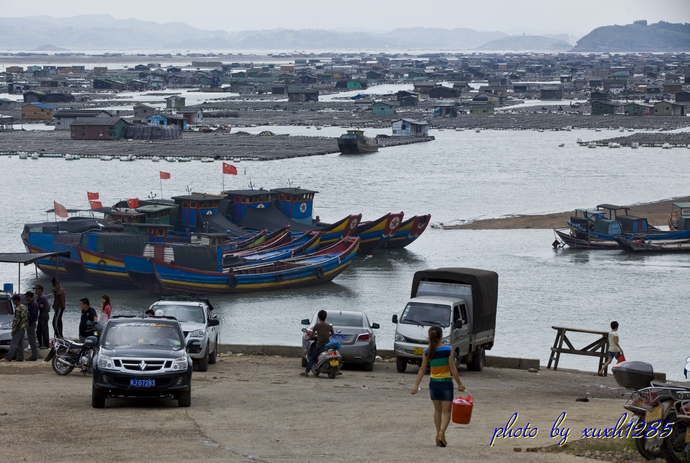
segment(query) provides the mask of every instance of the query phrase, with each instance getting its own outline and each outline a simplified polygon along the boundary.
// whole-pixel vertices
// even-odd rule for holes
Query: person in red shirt
[[[312,332],[308,337],[307,341],[311,340],[316,335],[317,339],[316,344],[313,348],[305,371],[300,374],[302,376],[308,376],[313,365],[319,354],[325,349],[325,345],[330,341],[330,336],[334,334],[333,326],[327,323],[326,324],[327,312],[321,309],[318,313],[318,317],[319,321],[315,324]]]

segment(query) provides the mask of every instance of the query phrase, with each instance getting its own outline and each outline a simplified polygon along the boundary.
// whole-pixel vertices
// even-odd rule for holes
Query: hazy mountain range
[[[427,50],[568,51],[576,40],[566,34],[552,35],[509,35],[499,31],[477,31],[465,28],[450,29],[432,28],[402,28],[386,32],[306,29],[302,30],[281,29],[237,32],[201,30],[179,22],[162,24],[131,19],[120,20],[107,15],[84,15],[68,18],[41,16],[18,18],[0,18],[0,50],[80,50],[206,50],[210,51],[273,50],[277,51],[308,50]],[[662,51],[690,49],[689,25],[662,23],[648,26],[644,23],[627,26],[608,26],[596,29],[578,41],[573,51],[615,51],[636,46],[645,46],[639,50]],[[617,28],[634,28],[632,34],[622,33]],[[644,39],[648,33],[654,35],[653,39]]]

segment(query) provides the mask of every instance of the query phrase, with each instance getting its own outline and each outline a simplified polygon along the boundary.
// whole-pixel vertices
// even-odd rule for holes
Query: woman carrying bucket
[[[426,371],[427,365],[431,366],[429,387],[430,397],[434,406],[434,421],[437,433],[436,440],[436,446],[446,447],[447,443],[445,433],[451,419],[451,408],[454,392],[453,377],[457,383],[459,392],[466,390],[459,377],[454,361],[454,354],[451,347],[442,343],[443,332],[439,326],[432,326],[428,333],[428,346],[425,350],[421,366],[413,388],[410,394],[416,394],[419,390],[419,385]]]

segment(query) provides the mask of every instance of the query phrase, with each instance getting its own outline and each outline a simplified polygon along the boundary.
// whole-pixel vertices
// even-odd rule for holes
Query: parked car
[[[334,334],[330,339],[339,341],[341,345],[340,352],[344,363],[363,364],[366,371],[372,371],[376,357],[376,338],[373,330],[380,328],[379,324],[370,322],[366,314],[354,311],[327,311],[326,322],[333,326]],[[307,341],[313,330],[314,325],[319,321],[316,313],[311,320],[307,319],[302,320],[300,324],[308,326],[302,337],[302,366],[307,367],[307,354],[313,341]]]
[[[8,350],[11,343],[12,322],[14,317],[14,308],[11,299],[12,294],[8,292],[0,292],[0,350]]]
[[[139,397],[172,398],[178,400],[178,406],[187,407],[191,404],[192,361],[189,354],[199,353],[202,348],[200,340],[196,337],[184,344],[184,336],[180,324],[173,317],[134,317],[114,316],[107,322],[99,342],[95,336],[88,337],[86,343],[98,344],[99,349],[93,361],[92,408],[104,408],[107,397]]]
[[[178,320],[184,333],[184,337],[187,342],[193,339],[198,339],[202,347],[201,351],[190,355],[197,365],[199,371],[206,372],[209,364],[215,364],[217,360],[218,341],[220,332],[219,327],[220,322],[215,315],[211,315],[213,307],[208,299],[180,298],[166,299],[156,301],[149,308],[155,312],[160,310],[164,316],[173,317]]]

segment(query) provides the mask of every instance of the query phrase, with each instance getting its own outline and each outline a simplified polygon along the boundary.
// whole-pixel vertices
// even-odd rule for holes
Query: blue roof
[[[45,109],[56,109],[56,107],[50,106],[43,103],[35,102],[30,104],[40,108]]]

